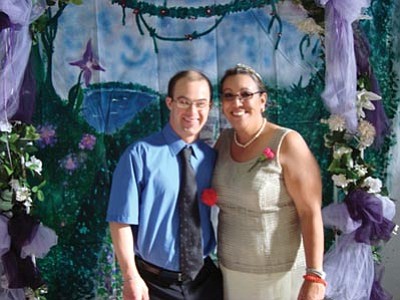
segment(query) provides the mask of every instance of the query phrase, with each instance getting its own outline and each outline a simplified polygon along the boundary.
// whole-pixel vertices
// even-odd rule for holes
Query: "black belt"
[[[177,272],[164,269],[149,263],[145,261],[137,256],[136,257],[136,263],[139,270],[143,270],[155,275],[160,278],[165,280],[178,282],[179,284],[190,279],[184,274],[180,272]]]
[[[155,275],[161,279],[172,282],[182,283],[190,280],[184,273],[180,272],[172,271],[164,269],[149,263],[137,256],[135,256],[137,266],[139,270],[142,270],[152,274]],[[205,262],[210,258],[206,257]]]

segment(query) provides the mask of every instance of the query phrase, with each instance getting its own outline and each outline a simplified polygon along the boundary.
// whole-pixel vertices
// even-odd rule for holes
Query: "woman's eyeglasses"
[[[252,99],[254,95],[260,93],[260,94],[266,92],[264,91],[260,91],[252,92],[246,91],[242,91],[238,93],[236,93],[226,92],[221,94],[221,97],[223,101],[230,102],[234,101],[237,97],[241,102],[245,101],[248,101]]]

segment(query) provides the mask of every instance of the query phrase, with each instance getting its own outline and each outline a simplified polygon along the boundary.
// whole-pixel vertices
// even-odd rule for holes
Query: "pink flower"
[[[216,204],[217,203],[217,199],[218,197],[216,191],[212,188],[207,188],[209,189],[204,189],[201,196],[202,200],[203,203],[209,206],[212,206]]]
[[[269,160],[274,158],[275,156],[275,154],[271,148],[268,147],[263,150],[263,154],[266,159],[270,159]]]
[[[85,150],[85,149],[89,150],[93,150],[96,143],[96,137],[90,134],[84,134],[79,144],[79,149]]]
[[[258,158],[254,164],[252,165],[248,171],[249,172],[259,163],[261,163],[265,161],[274,159],[275,157],[275,152],[270,148],[268,147],[264,149],[262,153]]]

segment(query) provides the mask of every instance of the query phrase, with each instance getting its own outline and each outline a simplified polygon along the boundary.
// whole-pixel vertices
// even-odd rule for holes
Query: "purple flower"
[[[96,137],[90,134],[84,134],[79,144],[79,149],[85,150],[93,150],[96,143]]]
[[[65,158],[61,160],[60,164],[62,168],[64,168],[70,174],[76,170],[79,166],[78,158],[77,158],[75,154],[68,154]]]
[[[82,69],[84,81],[86,86],[89,84],[92,74],[92,70],[101,71],[106,71],[99,64],[96,58],[94,57],[91,44],[91,39],[89,39],[88,43],[87,41],[86,49],[81,60],[70,62],[70,65],[78,66]]]
[[[39,147],[43,148],[47,146],[55,146],[53,145],[57,142],[56,131],[56,127],[52,125],[42,125],[38,126],[37,131],[40,136],[40,137],[37,142]]]

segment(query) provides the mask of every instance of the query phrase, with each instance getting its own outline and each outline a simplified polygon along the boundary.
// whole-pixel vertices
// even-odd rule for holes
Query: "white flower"
[[[395,227],[392,232],[393,235],[397,235],[398,233],[399,227],[400,226],[396,224]]]
[[[9,183],[9,184],[12,188],[15,192],[16,191],[20,188],[20,184],[18,180],[14,179],[11,179]]]
[[[360,145],[361,148],[365,148],[370,146],[374,141],[376,133],[376,131],[373,125],[367,121],[363,120],[360,120],[358,128],[359,133]]]
[[[16,191],[16,200],[20,202],[23,202],[30,199],[30,197],[31,193],[29,188],[22,186],[24,187],[19,187]]]
[[[333,158],[338,159],[339,159],[345,154],[353,153],[351,152],[353,151],[350,147],[344,146],[340,146],[340,147],[334,150],[333,154]]]
[[[30,210],[32,206],[32,200],[29,196],[28,199],[22,204],[25,206],[27,214],[28,213],[29,215],[30,211]]]
[[[32,206],[32,202],[33,202],[31,197],[28,197],[24,203],[23,203],[25,207],[29,208],[30,207]]]
[[[354,167],[354,169],[357,173],[358,176],[362,177],[366,175],[368,171],[368,169],[364,166],[356,164]]]
[[[354,165],[354,161],[351,157],[348,157],[347,161],[346,159],[346,166],[350,169],[352,169]]]
[[[378,95],[372,92],[367,91],[364,89],[357,93],[357,113],[359,117],[364,118],[365,118],[365,116],[364,109],[371,110],[375,110],[375,107],[371,101],[375,101],[383,99]]]
[[[369,188],[368,193],[378,193],[380,192],[382,187],[382,183],[380,179],[371,177],[367,177],[364,181],[362,185],[362,187],[366,187]]]
[[[38,159],[34,156],[32,156],[29,161],[25,162],[25,166],[30,169],[34,171],[40,175],[41,175],[42,167],[42,161]]]
[[[321,120],[322,123],[328,124],[330,131],[343,131],[346,129],[345,124],[345,119],[338,115],[332,115],[327,119],[329,120]]]
[[[336,175],[336,174],[331,177],[335,185],[342,188],[348,187],[347,186],[350,181],[346,179],[346,178],[343,174]]]
[[[0,131],[2,132],[6,132],[10,133],[12,130],[12,125],[7,121],[0,121]]]

